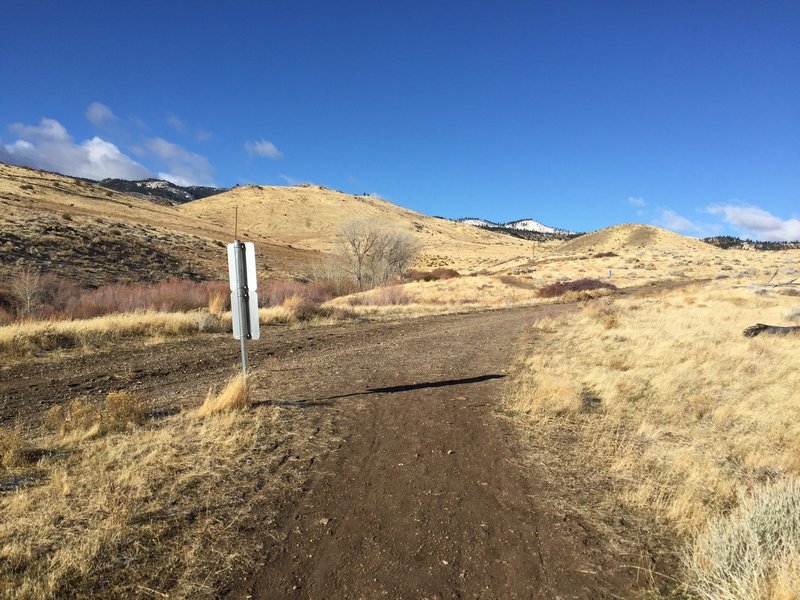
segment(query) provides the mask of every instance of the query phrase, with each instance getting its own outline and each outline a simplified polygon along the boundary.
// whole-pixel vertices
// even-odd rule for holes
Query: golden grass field
[[[667,522],[690,546],[685,555],[686,581],[692,594],[705,598],[797,598],[800,591],[800,422],[798,351],[800,335],[743,337],[742,329],[758,322],[790,326],[800,313],[800,295],[790,295],[797,287],[764,287],[762,279],[718,280],[644,299],[606,298],[586,305],[578,317],[536,323],[531,354],[520,358],[518,384],[511,394],[509,406],[542,433],[557,436],[566,430],[578,434],[576,460],[611,474],[616,483],[616,499]]]
[[[0,596],[7,599],[89,596],[99,580],[118,597],[159,597],[159,588],[169,588],[171,597],[215,598],[219,583],[233,571],[247,568],[258,560],[257,548],[243,546],[235,525],[257,499],[241,494],[240,484],[258,479],[258,471],[275,458],[271,453],[276,444],[302,434],[304,425],[278,408],[230,410],[245,405],[235,381],[218,395],[210,394],[200,408],[139,425],[134,415],[147,409],[143,399],[121,403],[110,395],[103,407],[72,401],[60,414],[60,429],[30,439],[14,431],[0,430],[0,455],[4,469],[14,474],[24,453],[40,453],[35,472],[22,471],[26,477],[35,477],[40,483],[0,497]],[[275,491],[291,482],[270,476],[269,487]]]

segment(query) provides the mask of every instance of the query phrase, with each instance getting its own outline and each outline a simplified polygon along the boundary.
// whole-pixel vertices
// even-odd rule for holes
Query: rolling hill
[[[446,266],[466,271],[487,269],[498,270],[521,260],[528,254],[524,241],[417,213],[374,197],[349,195],[317,187],[274,187],[246,186],[174,207],[103,187],[95,182],[0,163],[0,284],[20,269],[30,267],[72,278],[84,285],[95,286],[114,282],[157,281],[172,277],[200,279],[226,279],[227,271],[224,245],[233,240],[235,210],[239,212],[239,236],[256,244],[262,276],[283,278],[312,273],[336,247],[336,231],[347,220],[368,219],[388,228],[404,230],[421,242],[420,268]]]
[[[256,243],[260,276],[283,279],[314,274],[337,249],[337,231],[350,220],[366,220],[388,229],[406,232],[420,242],[421,252],[414,268],[450,267],[464,273],[533,273],[542,284],[555,279],[614,276],[615,281],[635,283],[679,277],[704,278],[727,276],[753,269],[765,273],[774,268],[750,250],[723,250],[699,240],[647,225],[627,224],[614,226],[565,241],[526,241],[484,228],[418,213],[372,196],[355,196],[317,186],[244,186],[178,205],[170,205],[101,187],[98,183],[30,169],[0,164],[0,287],[24,267],[65,276],[89,287],[118,282],[160,281],[172,277],[196,279],[227,279],[225,244],[233,240],[237,210],[239,238]]]
[[[357,196],[335,191],[319,186],[276,187],[251,185],[238,188],[176,207],[179,213],[230,232],[234,230],[235,207],[238,207],[240,229],[246,237],[260,237],[276,244],[285,244],[295,248],[327,254],[336,251],[336,233],[343,224],[352,219],[371,221],[388,228],[407,232],[421,243],[422,251],[419,261],[421,267],[444,266],[467,271],[486,269],[494,270],[530,254],[529,245],[522,241],[479,228],[421,214],[373,196]]]

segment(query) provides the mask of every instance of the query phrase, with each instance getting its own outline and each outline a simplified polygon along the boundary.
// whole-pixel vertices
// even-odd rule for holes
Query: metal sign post
[[[238,239],[233,243],[227,245],[230,283],[233,333],[234,338],[240,340],[242,366],[245,388],[247,383],[248,363],[246,341],[250,339],[256,339],[260,337],[254,245],[250,243],[243,243]]]

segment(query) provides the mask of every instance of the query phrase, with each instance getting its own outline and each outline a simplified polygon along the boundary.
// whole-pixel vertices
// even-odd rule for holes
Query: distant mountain
[[[457,222],[487,229],[525,239],[541,240],[556,239],[569,239],[581,235],[580,233],[574,232],[545,225],[533,219],[522,219],[501,224],[493,222],[480,218],[469,217],[454,220]]]
[[[180,204],[215,195],[227,191],[223,188],[196,186],[181,186],[161,179],[149,179],[134,181],[119,179],[105,179],[97,183],[106,188],[151,200],[165,202],[173,205]]]
[[[741,238],[730,236],[715,236],[702,239],[702,241],[717,247],[724,249],[772,250],[779,250],[796,249],[800,248],[800,241],[784,242],[742,240]]]

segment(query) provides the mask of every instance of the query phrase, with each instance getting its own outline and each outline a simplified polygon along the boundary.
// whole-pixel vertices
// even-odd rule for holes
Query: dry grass
[[[0,427],[0,467],[7,470],[13,470],[23,465],[25,461],[25,457],[26,453],[29,448],[27,441],[22,434],[18,425],[12,428]]]
[[[57,349],[70,348],[94,348],[125,339],[140,339],[182,336],[200,332],[220,332],[230,327],[230,315],[220,317],[204,311],[195,311],[188,313],[168,313],[146,312],[111,315],[85,320],[17,323],[0,327],[0,356],[17,357],[26,357]]]
[[[259,555],[250,538],[243,537],[238,524],[246,522],[265,485],[272,491],[285,484],[271,474],[280,460],[275,451],[289,433],[281,410],[268,408],[210,414],[198,419],[195,410],[131,427],[138,415],[128,397],[109,396],[103,408],[65,407],[64,412],[77,410],[86,429],[78,429],[38,438],[25,442],[39,449],[39,458],[26,467],[40,476],[35,484],[0,496],[0,598],[29,599],[64,597],[151,597],[212,598],[234,570],[250,567]],[[112,411],[125,426],[107,430],[102,438],[90,433],[98,416]],[[0,438],[5,457],[23,444],[18,440],[11,442],[4,430]]]
[[[198,416],[207,416],[212,414],[245,408],[249,405],[248,384],[251,382],[246,382],[244,374],[240,373],[230,379],[220,392],[216,393],[212,390],[210,390],[204,402],[197,412]]]
[[[542,279],[525,276],[497,276],[481,275],[440,280],[419,281],[380,288],[335,299],[322,305],[323,308],[349,308],[355,315],[378,319],[411,318],[420,316],[505,308],[543,303],[582,301],[614,293],[604,281],[599,289],[567,291],[555,298],[542,298],[537,291],[545,284]]]
[[[715,519],[728,519],[727,514],[739,504],[742,491],[800,476],[800,405],[796,397],[800,376],[796,360],[800,336],[744,338],[741,330],[756,322],[782,323],[790,299],[773,291],[759,295],[748,289],[734,289],[717,285],[640,300],[601,300],[586,306],[579,318],[539,323],[535,343],[536,352],[525,358],[519,386],[510,407],[535,422],[538,431],[556,433],[566,426],[579,432],[579,459],[607,470],[618,481],[623,502],[667,520],[678,533],[689,538]],[[765,582],[760,592],[743,598],[769,597],[773,584]]]
[[[102,406],[95,405],[86,397],[75,398],[65,405],[54,406],[45,413],[44,422],[51,429],[63,436],[71,435],[76,438],[85,439],[96,437],[110,433],[124,431],[130,427],[142,424],[145,420],[148,410],[147,403],[139,395],[126,391],[118,391],[108,393]]]
[[[767,281],[777,272],[776,280],[786,280],[794,278],[800,264],[800,250],[774,252],[739,250],[721,250],[698,240],[653,227],[641,225],[618,225],[559,244],[549,243],[536,251],[535,256],[514,265],[517,271],[527,273],[541,286],[557,281],[596,278],[608,280],[620,288],[643,285],[666,280],[696,280],[705,279],[740,283],[752,279]]]
[[[738,506],[732,514],[714,518],[697,538],[686,560],[686,567],[692,582],[692,591],[705,600],[734,600],[750,598],[768,598],[774,600],[790,600],[800,597],[800,479],[792,478],[768,485],[761,485],[740,498]]]

